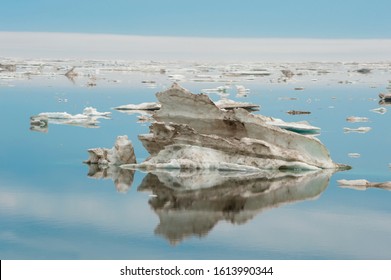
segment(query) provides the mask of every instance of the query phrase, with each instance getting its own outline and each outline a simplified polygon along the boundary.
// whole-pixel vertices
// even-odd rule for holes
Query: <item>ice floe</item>
[[[259,105],[246,102],[239,102],[224,98],[214,102],[217,107],[221,109],[224,109],[229,110],[241,108],[251,111],[257,111],[261,108],[260,107]]]
[[[361,154],[357,153],[348,153],[348,156],[352,158],[357,158],[361,157]]]
[[[161,106],[159,103],[155,102],[143,102],[145,103],[137,104],[132,104],[122,105],[114,108],[112,109],[119,110],[130,110],[130,111],[134,110],[141,111],[152,111],[159,110]]]
[[[373,128],[369,127],[364,127],[352,128],[344,127],[343,129],[345,133],[352,133],[350,132],[357,133],[366,133],[368,132]]]
[[[380,114],[384,114],[388,111],[387,110],[385,107],[380,107],[378,108],[372,109],[369,111]]]
[[[347,117],[346,120],[346,121],[354,123],[357,122],[369,122],[369,119],[367,117],[363,117],[349,116],[351,117]]]
[[[43,112],[36,115],[30,117],[30,129],[36,131],[47,132],[48,123],[52,124],[71,125],[84,127],[89,128],[98,128],[99,121],[97,120],[100,118],[109,119],[111,114],[110,112],[98,112],[96,108],[90,107],[86,107],[81,114],[77,114],[73,115],[66,112]]]
[[[338,180],[337,182],[341,187],[345,187],[360,190],[365,190],[369,188],[379,188],[389,190],[391,190],[391,181],[385,182],[370,182],[364,179],[351,180],[347,180],[343,179],[342,180]]]

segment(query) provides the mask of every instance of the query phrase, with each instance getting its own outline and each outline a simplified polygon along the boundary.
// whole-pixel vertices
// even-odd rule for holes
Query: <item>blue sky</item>
[[[0,15],[0,31],[59,32],[94,33],[140,35],[215,37],[300,38],[391,38],[391,1],[387,0],[339,0],[317,1],[311,0],[280,1],[230,0],[220,1],[202,0],[194,1],[172,0],[161,1],[143,0],[134,1],[118,0],[97,0],[93,1],[65,0],[60,1],[50,0],[0,0],[1,6]]]

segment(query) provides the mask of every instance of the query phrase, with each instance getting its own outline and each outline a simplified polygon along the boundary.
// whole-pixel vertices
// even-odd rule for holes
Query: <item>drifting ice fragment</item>
[[[389,101],[387,102],[391,101],[391,93],[380,93],[379,96],[380,99],[385,101]]]
[[[228,99],[221,99],[216,102],[215,103],[216,106],[221,109],[231,110],[234,109],[241,108],[245,109],[249,111],[258,111],[260,108],[260,106],[258,105],[246,102],[238,102]]]
[[[319,134],[321,129],[318,127],[313,126],[309,124],[309,123],[305,121],[299,122],[286,122],[280,119],[273,119],[271,120],[266,123],[275,126],[294,132],[302,134]]]
[[[346,121],[354,123],[357,122],[367,122],[370,120],[366,117],[361,117],[349,116],[351,117],[347,117]]]
[[[80,126],[90,128],[98,128],[99,121],[97,119],[102,118],[108,119],[111,113],[109,112],[98,112],[95,108],[91,107],[86,107],[82,114],[77,114],[73,115],[66,112],[44,112],[34,116],[30,117],[30,124],[36,128],[37,124],[42,127],[43,125],[37,122],[46,122],[46,128],[48,123],[54,124],[71,125]],[[37,129],[32,129],[37,131]]]
[[[299,111],[295,110],[291,110],[286,112],[289,114],[294,115],[307,114],[311,114],[311,112],[307,111]]]
[[[83,111],[83,115],[84,115],[92,117],[110,117],[111,113],[112,112],[98,112],[96,108],[90,107],[86,107]]]
[[[114,108],[116,110],[137,110],[152,111],[159,110],[161,106],[159,103],[155,102],[144,102],[146,103],[136,104],[131,104],[119,106]]]
[[[338,184],[342,187],[347,187],[359,190],[365,190],[368,188],[379,188],[389,190],[391,190],[391,181],[385,182],[370,182],[366,180],[362,179],[354,180],[348,180],[342,179],[344,180],[337,180]]]
[[[385,114],[387,111],[387,109],[383,107],[378,107],[380,108],[376,108],[371,110],[370,111],[381,114]]]
[[[124,136],[118,136],[116,141],[114,147],[110,149],[104,148],[94,148],[88,150],[89,156],[88,160],[84,161],[85,163],[90,164],[113,165],[118,165],[136,163],[136,160],[133,147],[131,142],[126,135]]]
[[[371,127],[366,127],[350,128],[345,127],[343,128],[345,133],[355,132],[360,133],[366,133],[370,131],[371,129]]]
[[[352,158],[359,158],[361,155],[358,153],[349,153],[348,156]]]

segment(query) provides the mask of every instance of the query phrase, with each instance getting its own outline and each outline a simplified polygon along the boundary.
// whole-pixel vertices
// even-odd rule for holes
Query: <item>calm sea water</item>
[[[391,142],[390,113],[380,114],[369,111],[379,106],[376,95],[388,85],[348,84],[306,82],[304,90],[294,90],[295,84],[272,84],[255,81],[242,82],[250,91],[247,97],[236,97],[234,89],[228,90],[232,99],[260,104],[262,114],[290,121],[306,120],[322,129],[319,139],[327,146],[334,161],[352,166],[352,170],[336,173],[322,185],[312,187],[299,182],[282,193],[273,193],[276,203],[253,200],[254,212],[206,207],[196,210],[187,205],[196,205],[202,192],[190,193],[181,198],[186,201],[182,206],[165,210],[159,203],[165,203],[152,196],[152,189],[160,187],[156,177],[135,171],[133,182],[124,188],[117,189],[114,180],[92,178],[87,165],[81,163],[88,158],[87,149],[95,147],[112,147],[117,135],[128,135],[134,145],[138,162],[149,156],[136,136],[148,132],[148,124],[137,123],[137,115],[129,115],[113,110],[111,120],[100,119],[99,129],[50,124],[47,133],[30,131],[29,117],[42,112],[56,112],[81,113],[85,106],[94,106],[100,111],[110,111],[112,107],[132,103],[155,101],[155,93],[171,85],[169,79],[158,82],[155,88],[148,88],[137,79],[120,83],[97,83],[96,87],[89,88],[77,82],[73,84],[65,79],[35,78],[31,80],[15,81],[0,86],[1,129],[0,146],[0,259],[391,259],[391,191],[373,188],[362,191],[339,187],[336,181],[340,179],[365,179],[376,182],[389,181],[391,157],[389,146]],[[203,89],[224,85],[220,83],[182,82],[182,86],[196,93]],[[343,127],[354,127],[369,126],[373,129],[367,133],[344,133]],[[346,123],[347,116],[369,117],[369,123]],[[288,110],[312,111],[310,115],[287,115]],[[181,199],[168,191],[168,199]],[[348,153],[360,153],[358,158],[349,157]],[[220,98],[217,94],[209,94],[214,101]],[[292,97],[296,100],[287,100],[281,97]],[[228,198],[236,201],[234,196]]]

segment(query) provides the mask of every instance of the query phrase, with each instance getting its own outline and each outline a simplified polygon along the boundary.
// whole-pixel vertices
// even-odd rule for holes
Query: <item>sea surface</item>
[[[391,259],[391,191],[378,188],[345,188],[338,185],[337,179],[365,179],[371,182],[391,181],[391,129],[391,107],[386,104],[379,104],[378,93],[388,91],[391,66],[387,64],[366,74],[352,71],[362,66],[349,65],[346,71],[339,65],[320,65],[316,70],[291,66],[295,76],[281,81],[281,70],[270,67],[273,75],[227,75],[223,79],[195,78],[194,72],[177,67],[173,70],[161,71],[143,71],[95,72],[94,77],[81,73],[73,79],[68,79],[63,75],[0,75],[0,106],[1,126],[0,149],[0,259],[259,259]],[[149,156],[137,136],[149,132],[149,123],[138,122],[138,114],[128,114],[111,109],[121,105],[156,101],[155,93],[167,89],[175,81],[194,93],[226,85],[226,89],[207,94],[215,101],[223,97],[239,101],[260,104],[261,110],[255,113],[291,121],[306,121],[322,129],[318,137],[328,149],[334,161],[352,166],[352,170],[337,172],[319,184],[302,182],[287,184],[280,182],[284,193],[274,190],[270,194],[273,198],[261,196],[253,198],[251,211],[236,207],[221,208],[212,188],[191,191],[177,196],[175,190],[160,191],[160,182],[153,175],[135,171],[123,185],[83,163],[88,157],[87,149],[98,147],[112,147],[118,135],[127,135],[134,145],[137,161],[141,162]],[[110,119],[99,119],[99,125],[93,128],[49,123],[47,130],[37,131],[30,128],[30,117],[43,112],[67,112],[71,114],[81,113],[88,106],[113,113]],[[220,193],[221,200],[231,200],[235,206],[244,194],[233,195],[228,188]],[[366,117],[370,121],[363,123],[350,123],[345,120],[350,116]],[[367,133],[347,132],[343,128],[371,127]],[[289,110],[307,111],[311,114],[289,115]],[[388,112],[381,114],[370,110],[384,107]],[[249,90],[244,94],[237,91],[237,84]],[[201,198],[207,201],[204,207],[195,207]],[[208,71],[203,67],[203,74],[220,70],[212,67]],[[174,207],[162,207],[163,203],[173,203]],[[167,199],[158,200],[165,194]],[[213,197],[209,204],[208,197]]]

